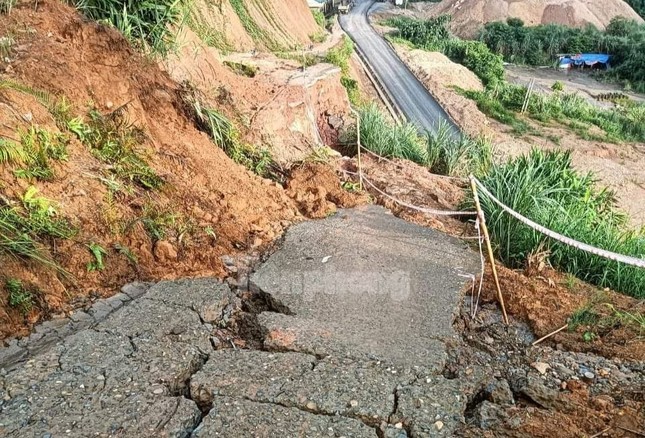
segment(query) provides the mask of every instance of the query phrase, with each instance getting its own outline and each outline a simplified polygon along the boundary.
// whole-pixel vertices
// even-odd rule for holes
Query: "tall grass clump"
[[[465,175],[472,172],[478,175],[485,173],[492,164],[492,146],[490,142],[484,139],[476,139],[465,136],[456,137],[448,123],[439,124],[434,131],[421,136],[415,124],[407,123],[398,125],[386,119],[386,116],[374,105],[364,107],[359,110],[361,143],[367,149],[381,156],[389,158],[403,158],[429,168],[432,172],[447,175]]]
[[[583,137],[589,135],[584,128],[592,125],[605,132],[605,136],[599,139],[607,141],[632,141],[641,142],[645,141],[645,105],[635,103],[628,106],[609,109],[600,108],[588,102],[577,94],[559,92],[550,94],[538,93],[532,94],[527,108],[527,115],[542,122],[557,121],[576,129]],[[481,111],[494,118],[513,127],[520,132],[529,128],[514,114],[521,111],[527,91],[526,86],[504,83],[493,88],[482,91],[464,91],[464,95],[474,100]]]
[[[162,56],[168,54],[175,45],[175,36],[171,27],[180,23],[184,14],[182,6],[182,0],[71,0],[72,4],[90,19],[106,23],[115,27],[131,42]]]
[[[592,174],[580,174],[572,168],[570,152],[548,152],[533,150],[530,154],[516,158],[504,164],[493,166],[487,175],[481,177],[481,181],[500,201],[515,211],[552,230],[576,240],[599,248],[638,258],[645,258],[645,233],[628,229],[626,215],[617,210],[614,195],[610,190],[598,188]],[[522,266],[529,255],[540,247],[548,250],[549,260],[553,266],[592,284],[613,289],[638,298],[645,298],[645,270],[629,266],[584,252],[550,239],[526,226],[510,216],[485,196],[481,196],[482,205],[498,257],[512,268]]]

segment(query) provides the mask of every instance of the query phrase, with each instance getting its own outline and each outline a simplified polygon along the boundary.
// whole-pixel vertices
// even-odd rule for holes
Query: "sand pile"
[[[453,16],[452,30],[461,37],[472,37],[482,25],[489,22],[504,20],[511,17],[522,19],[528,25],[534,25],[550,23],[555,23],[573,27],[580,27],[591,24],[601,29],[605,28],[612,18],[620,16],[639,21],[643,21],[638,15],[628,4],[621,0],[525,0],[521,1],[511,0],[445,0],[439,3],[413,3],[413,8],[423,16],[433,16],[443,14],[449,14]]]

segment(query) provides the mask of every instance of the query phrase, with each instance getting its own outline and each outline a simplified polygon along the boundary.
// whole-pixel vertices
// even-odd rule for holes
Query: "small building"
[[[325,14],[329,14],[333,10],[334,4],[334,0],[307,0],[308,6],[311,10],[319,11]]]

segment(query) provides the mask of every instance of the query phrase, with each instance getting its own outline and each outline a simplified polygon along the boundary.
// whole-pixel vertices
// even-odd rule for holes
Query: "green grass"
[[[528,117],[543,123],[555,122],[568,126],[584,138],[612,142],[628,141],[633,142],[645,142],[645,105],[635,104],[614,109],[605,109],[597,107],[576,94],[559,92],[551,94],[532,93],[526,113]],[[459,91],[465,96],[475,101],[482,112],[495,119],[510,126],[518,133],[536,134],[527,124],[517,116],[521,109],[528,89],[524,86],[505,83],[499,84],[494,88],[481,91]],[[593,135],[588,132],[592,126],[601,130],[604,135]]]
[[[70,0],[71,3],[90,19],[105,23],[115,27],[134,45],[152,53],[164,56],[175,48],[175,37],[172,27],[180,24],[184,16],[184,11],[182,7],[183,0]]]
[[[27,154],[22,146],[22,145],[12,141],[0,138],[0,164],[13,164],[22,163],[28,159]]]
[[[237,62],[225,60],[223,64],[228,67],[237,74],[253,78],[257,73],[258,69],[256,66],[248,64]]]
[[[364,104],[364,100],[358,86],[358,82],[347,75],[343,75],[340,80],[341,84],[346,89],[350,103],[355,107],[359,107]]]
[[[385,115],[373,104],[360,109],[361,144],[378,155],[390,158],[403,158],[429,168],[432,172],[448,175],[466,175],[471,172],[480,175],[486,172],[492,164],[492,144],[483,138],[475,139],[464,136],[457,138],[452,137],[450,127],[446,124],[439,125],[434,133],[428,133],[424,136],[419,134],[418,129],[413,124],[407,123],[400,125],[395,124],[387,120]]]
[[[185,83],[182,90],[182,98],[186,105],[187,110],[199,129],[208,134],[216,145],[222,149],[233,161],[244,166],[260,176],[278,181],[282,179],[279,165],[275,161],[268,149],[251,145],[244,144],[240,139],[239,132],[228,118],[216,109],[208,107],[203,103],[204,97],[193,87],[189,84]]]
[[[13,152],[14,158],[19,157],[24,165],[13,172],[19,178],[33,179],[41,181],[52,181],[56,176],[54,165],[54,161],[66,161],[68,157],[67,152],[67,146],[69,139],[63,134],[50,132],[44,129],[32,125],[29,130],[21,133],[21,153],[14,148]],[[10,151],[6,147],[4,151]]]
[[[0,0],[0,14],[9,14],[18,1],[16,0]]]
[[[345,35],[343,35],[341,42],[329,50],[326,55],[325,61],[341,68],[341,72],[345,75],[348,74],[349,68],[349,60],[354,50],[353,41]]]
[[[67,128],[77,136],[81,142],[87,146],[95,157],[109,165],[108,172],[123,180],[148,190],[158,189],[164,184],[164,180],[147,164],[145,156],[140,150],[147,138],[142,130],[128,121],[124,108],[120,108],[115,111],[106,115],[94,110],[89,112],[87,122],[80,118],[73,119],[68,122]]]
[[[5,288],[9,294],[9,305],[12,307],[17,309],[24,315],[28,314],[34,306],[34,295],[22,285],[22,282],[16,279],[7,279],[5,283]]]
[[[312,43],[322,43],[327,40],[327,35],[324,31],[320,31],[309,35],[309,38]]]
[[[281,48],[279,44],[263,29],[253,20],[243,0],[230,0],[230,3],[239,19],[246,32],[250,35],[253,41],[266,47],[272,51],[279,51]]]
[[[37,190],[31,186],[22,197],[22,205],[0,205],[0,255],[4,255],[25,261],[30,261],[64,272],[48,254],[43,243],[57,239],[70,239],[77,233],[77,229],[59,215],[51,201],[43,197],[37,195]]]
[[[326,20],[325,16],[323,12],[318,10],[312,10],[312,14],[314,18],[314,19],[319,26],[324,28],[326,24]]]
[[[9,58],[12,53],[12,51],[15,41],[12,37],[8,36],[2,36],[0,39],[0,61],[4,61],[5,58]]]
[[[93,260],[87,264],[87,271],[90,272],[97,271],[101,271],[105,269],[104,259],[107,255],[107,251],[100,245],[96,243],[92,242],[87,247],[93,258]]]
[[[482,182],[500,201],[521,214],[554,231],[584,243],[603,249],[638,258],[645,258],[645,233],[628,229],[626,215],[617,210],[614,195],[610,190],[598,188],[593,175],[579,173],[572,168],[570,152],[547,152],[533,150],[529,155],[519,157],[504,164],[493,166],[488,174],[481,178]],[[585,281],[603,287],[609,287],[617,291],[639,298],[645,298],[645,270],[605,259],[556,242],[529,228],[507,214],[484,196],[482,204],[496,252],[501,261],[512,267],[521,267],[528,255],[538,248],[543,247],[548,251],[550,264],[561,271],[572,274]]]

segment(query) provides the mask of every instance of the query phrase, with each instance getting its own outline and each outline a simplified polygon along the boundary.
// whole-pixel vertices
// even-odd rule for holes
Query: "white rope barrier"
[[[531,228],[553,239],[575,248],[600,257],[645,269],[645,259],[628,256],[597,248],[570,238],[550,230],[536,223],[516,212],[504,204],[488,191],[484,185],[476,178],[472,177],[480,190],[496,204],[500,207],[507,213]]]
[[[375,185],[362,173],[362,180],[383,196],[404,207],[424,213],[432,215],[445,216],[468,216],[475,215],[478,213],[471,211],[455,211],[431,209],[418,206],[404,202],[382,191]],[[357,176],[357,173],[344,170],[345,173]]]
[[[391,159],[390,159],[377,154],[361,145],[360,148],[370,155],[371,155],[377,159],[385,161],[390,163],[394,165],[398,164]],[[433,173],[431,173],[433,176],[446,179],[458,180],[459,181],[465,182],[469,179],[465,177],[458,177],[446,175],[442,175]]]

